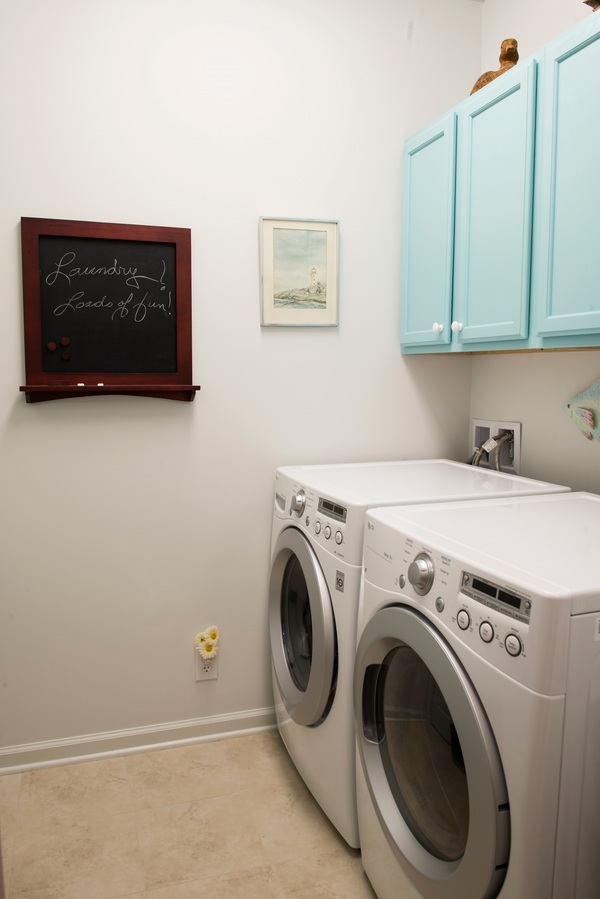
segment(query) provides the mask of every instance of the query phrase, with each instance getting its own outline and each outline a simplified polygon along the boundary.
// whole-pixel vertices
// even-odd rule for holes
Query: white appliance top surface
[[[368,513],[369,517],[400,532],[425,546],[436,546],[451,556],[497,570],[510,569],[513,577],[517,571],[524,586],[533,578],[542,578],[562,593],[596,598],[588,610],[600,610],[600,495],[580,492],[503,498],[480,502],[459,502],[453,505],[435,504],[377,509]]]
[[[423,503],[487,497],[512,496],[535,493],[564,492],[569,488],[443,459],[328,465],[292,466],[278,468],[279,472],[300,485],[335,497],[343,502],[366,506],[394,503]]]

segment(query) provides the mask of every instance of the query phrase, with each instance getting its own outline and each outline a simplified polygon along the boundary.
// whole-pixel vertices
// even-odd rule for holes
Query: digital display
[[[497,598],[498,592],[498,588],[486,582],[476,578],[473,578],[472,584],[473,588],[492,597]]]
[[[484,605],[502,612],[518,620],[529,623],[531,612],[531,601],[524,599],[513,593],[494,584],[467,572],[463,572],[463,590],[466,594]]]
[[[323,498],[319,498],[318,508],[319,512],[338,521],[345,523],[347,512],[346,508],[331,501]]]
[[[498,598],[503,602],[517,609],[521,609],[521,600],[517,597],[501,589],[500,589],[498,593]]]
[[[496,599],[517,609],[521,609],[521,602],[520,598],[494,585],[473,576],[471,583],[473,589],[490,597]]]

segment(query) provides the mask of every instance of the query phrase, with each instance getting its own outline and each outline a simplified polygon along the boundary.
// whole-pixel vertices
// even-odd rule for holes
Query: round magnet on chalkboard
[[[61,357],[62,360],[65,361],[70,361],[71,357],[71,353],[69,352],[62,352]]]
[[[47,350],[51,352],[53,352],[57,349],[57,345],[55,341],[51,341],[47,343]]]
[[[65,347],[70,345],[70,341],[71,342],[69,337],[62,337],[60,340],[61,345]]]

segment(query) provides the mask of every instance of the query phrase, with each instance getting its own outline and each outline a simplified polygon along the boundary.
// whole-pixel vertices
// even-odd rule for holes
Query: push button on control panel
[[[457,614],[457,623],[460,629],[465,630],[469,628],[471,621],[470,615],[465,609],[461,609]]]
[[[520,655],[523,649],[521,640],[518,635],[512,634],[508,634],[505,640],[505,646],[506,650],[511,656],[516,657]]]
[[[335,535],[335,538],[336,544],[341,545],[343,541],[343,536],[342,532],[338,530]]]
[[[479,630],[480,636],[483,641],[487,643],[491,643],[494,638],[494,629],[492,625],[487,621],[485,621],[480,624]]]

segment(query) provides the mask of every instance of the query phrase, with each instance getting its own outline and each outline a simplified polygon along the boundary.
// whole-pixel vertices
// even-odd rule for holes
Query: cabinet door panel
[[[402,257],[401,343],[405,345],[448,344],[450,340],[450,311],[452,290],[453,256],[455,137],[455,114],[451,113],[407,142],[404,155]],[[442,326],[442,330],[432,330],[435,323]]]
[[[539,198],[536,208],[536,218],[539,241],[536,245],[535,294],[539,309],[538,332],[542,335],[600,333],[600,254],[597,246],[598,226],[600,214],[600,174],[598,170],[598,149],[600,145],[600,103],[597,90],[597,76],[600,69],[600,12],[591,20],[583,35],[580,30],[547,48],[542,60],[541,123],[543,138],[538,185]]]
[[[458,119],[454,303],[453,317],[463,326],[456,336],[460,343],[526,338],[528,333],[533,192],[533,146],[535,135],[535,60],[530,61],[502,75],[497,81],[476,94],[461,107]]]

